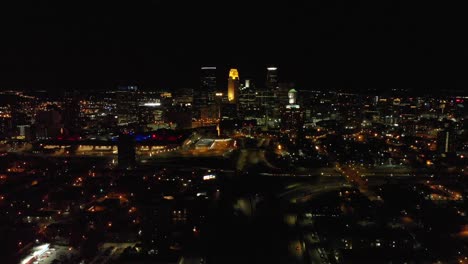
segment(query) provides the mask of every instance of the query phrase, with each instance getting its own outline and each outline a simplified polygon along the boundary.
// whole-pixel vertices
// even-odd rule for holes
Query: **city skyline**
[[[396,0],[378,1],[235,1],[104,1],[10,1],[0,6],[0,219],[0,264],[112,264],[186,264],[275,263],[284,264],[468,263],[468,77],[465,9],[452,4],[414,3]]]

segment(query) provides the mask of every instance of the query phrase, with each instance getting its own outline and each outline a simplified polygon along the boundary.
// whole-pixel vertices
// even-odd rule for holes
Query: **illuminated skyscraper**
[[[217,91],[216,71],[217,67],[202,67],[201,70],[202,71],[201,76],[201,91],[206,94],[207,102],[207,104],[210,104],[214,102],[215,94]]]
[[[215,103],[216,83],[217,85],[216,78],[216,67],[201,67],[200,87],[198,89],[194,89],[193,94],[193,103],[194,107],[197,112],[202,108]]]
[[[119,86],[117,90],[114,92],[116,108],[117,121],[121,124],[127,124],[134,123],[138,122],[138,115],[139,117],[138,108],[138,87],[131,85],[129,86]]]
[[[239,83],[240,83],[239,79],[239,75],[237,69],[230,69],[228,81],[228,102],[232,104],[236,104],[238,103],[239,87]]]
[[[297,99],[297,91],[295,89],[291,89],[288,93],[288,99],[289,105],[296,105]]]
[[[271,89],[276,89],[278,86],[278,76],[277,67],[268,67],[267,70],[266,84],[266,88]]]
[[[281,121],[281,127],[280,131],[285,134],[287,134],[290,139],[291,143],[297,144],[301,142],[303,135],[304,113],[300,107],[297,103],[297,92],[295,89],[291,89],[288,93],[288,105],[283,109]]]

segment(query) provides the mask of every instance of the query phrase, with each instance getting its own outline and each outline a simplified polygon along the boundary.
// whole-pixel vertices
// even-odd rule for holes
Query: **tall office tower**
[[[278,71],[277,67],[268,67],[267,70],[266,84],[266,88],[272,90],[272,89],[276,89],[278,86]]]
[[[288,136],[293,144],[298,144],[302,141],[303,135],[304,113],[300,107],[297,103],[297,92],[295,89],[291,89],[288,93],[288,105],[283,109],[281,121],[281,127],[280,131],[284,134],[288,135]]]
[[[202,70],[201,85],[202,90],[206,91],[208,104],[212,104],[215,100],[215,93],[217,92],[216,71],[216,67],[202,67],[201,70]]]
[[[216,85],[216,67],[201,67],[200,87],[193,89],[193,103],[194,117],[199,118],[201,117],[201,110],[207,106],[215,103]]]
[[[117,90],[114,93],[115,97],[114,97],[116,108],[117,120],[119,124],[129,124],[138,122],[138,90],[138,86],[119,86]]]
[[[246,79],[245,82],[244,87],[246,88],[250,88],[251,86],[251,80],[250,79]]]
[[[244,118],[249,117],[260,116],[261,112],[260,113],[260,108],[257,103],[257,90],[255,89],[253,84],[250,79],[246,79],[244,85],[240,86],[239,101],[238,99],[239,105],[239,115]]]
[[[194,91],[194,106],[197,108],[206,106],[210,104],[214,103],[216,90],[216,67],[201,67],[201,80],[200,87]]]
[[[288,99],[289,105],[296,105],[297,103],[297,91],[295,89],[291,89],[288,93]]]
[[[237,69],[230,69],[228,81],[228,102],[232,104],[237,104],[239,98],[238,93],[239,95],[239,82],[240,84],[239,78],[239,74]]]
[[[128,134],[120,134],[118,140],[118,166],[121,168],[126,169],[130,169],[134,168],[136,164],[135,155],[135,140],[133,136]]]

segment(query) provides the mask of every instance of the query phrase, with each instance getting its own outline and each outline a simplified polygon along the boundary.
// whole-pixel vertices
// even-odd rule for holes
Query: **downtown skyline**
[[[468,263],[468,78],[465,9],[442,3],[414,3],[396,0],[376,1],[228,1],[51,1],[33,1],[14,1],[0,5],[0,229],[5,238],[0,241],[0,263],[43,264],[93,263],[225,264],[236,263],[326,264],[401,263]]]

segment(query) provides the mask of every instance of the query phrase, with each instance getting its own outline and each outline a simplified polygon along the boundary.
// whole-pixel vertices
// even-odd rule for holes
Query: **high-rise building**
[[[138,86],[119,86],[117,90],[114,93],[115,97],[116,111],[118,122],[120,124],[129,124],[138,122],[138,90]]]
[[[208,103],[209,104],[213,103],[215,95],[217,91],[216,71],[217,67],[202,67],[201,70],[202,70],[201,85],[202,90],[206,91],[207,95]]]
[[[236,104],[238,103],[239,85],[240,83],[238,70],[236,69],[230,69],[228,80],[228,102],[232,104]]]
[[[201,71],[200,86],[198,89],[195,89],[193,95],[194,107],[198,109],[206,106],[213,103],[215,99],[216,87],[217,87],[216,76],[216,67],[201,67]]]
[[[149,126],[155,124],[156,119],[155,118],[157,111],[162,109],[162,106],[161,99],[152,99],[148,98],[139,102],[138,111],[138,123],[143,125],[141,126],[145,129]]]
[[[246,79],[244,85],[241,86],[239,96],[239,117],[255,117],[260,115],[260,107],[258,106],[257,99],[257,93],[258,93],[250,79]]]
[[[251,86],[251,80],[250,79],[246,79],[244,84],[244,88],[250,88]]]
[[[217,91],[216,71],[216,67],[209,66],[201,67],[200,87],[193,90],[193,105],[194,117],[199,118],[201,117],[200,112],[201,114],[202,109],[206,107],[215,103],[215,95]]]
[[[297,91],[295,89],[291,89],[288,93],[288,101],[289,105],[296,105],[297,103]]]
[[[278,71],[277,67],[267,67],[266,86],[267,89],[276,89],[278,86]]]
[[[288,135],[292,143],[297,144],[301,141],[303,134],[304,117],[304,113],[300,107],[297,103],[297,92],[295,89],[291,89],[288,93],[288,100],[289,104],[285,108],[282,113],[281,124],[281,132]]]

